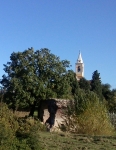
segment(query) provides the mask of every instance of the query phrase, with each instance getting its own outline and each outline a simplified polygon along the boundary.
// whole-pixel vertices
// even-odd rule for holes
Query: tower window
[[[78,66],[77,71],[80,72],[81,70],[80,66]]]

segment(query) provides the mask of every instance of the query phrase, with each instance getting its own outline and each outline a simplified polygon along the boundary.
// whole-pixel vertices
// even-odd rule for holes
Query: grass
[[[37,123],[37,126],[34,126],[34,120],[30,118],[25,119],[27,120],[22,120],[21,123],[19,123],[20,128],[21,126],[20,130],[24,132],[24,131],[26,132],[30,126],[34,127],[34,132],[32,132],[31,137],[32,143],[31,145],[33,146],[35,142],[35,147],[37,144],[39,140],[41,147],[42,145],[42,150],[116,150],[116,130],[114,136],[93,136],[82,134],[76,134],[64,132],[49,132],[41,130],[36,130],[39,128],[41,129],[42,124],[41,123],[39,127]],[[5,106],[4,111],[6,113],[2,113],[4,114],[3,120],[6,116],[6,119],[11,119],[11,117],[13,114],[11,115],[9,112],[9,111]],[[3,130],[3,136],[5,133],[4,131],[1,127],[1,132],[2,133]],[[37,149],[35,150],[40,150],[40,149],[37,145]],[[15,120],[10,120],[12,121],[10,125],[11,126],[13,121]],[[23,115],[21,112],[21,116]],[[36,112],[34,115],[36,116]],[[14,130],[14,125],[13,128]],[[39,137],[38,135],[39,133]],[[1,150],[1,146],[0,149]],[[19,117],[19,114],[18,115]],[[9,116],[10,115],[10,118]],[[23,121],[25,122],[22,122]]]
[[[37,117],[38,116],[38,112],[36,111],[34,111],[34,117]]]
[[[96,136],[80,135],[74,134],[58,133],[41,132],[40,133],[40,141],[44,150],[89,150],[116,150],[116,136]]]

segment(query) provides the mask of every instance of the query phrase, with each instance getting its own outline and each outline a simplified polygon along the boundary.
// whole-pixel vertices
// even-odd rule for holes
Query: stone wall
[[[56,113],[55,116],[55,122],[54,126],[57,127],[58,127],[58,124],[62,124],[63,120],[64,112],[66,110],[67,106],[70,102],[70,100],[62,99],[50,99],[43,102],[44,103],[42,107],[45,108],[44,111],[43,120],[44,124],[49,117],[48,107],[47,109],[46,105],[49,105],[49,103],[51,103],[55,101],[58,108]]]

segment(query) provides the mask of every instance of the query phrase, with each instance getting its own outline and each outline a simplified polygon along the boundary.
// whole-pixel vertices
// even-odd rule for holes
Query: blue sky
[[[3,64],[5,64],[9,61],[11,53],[13,52],[23,51],[28,48],[33,47],[35,50],[43,48],[47,48],[51,50],[52,53],[60,57],[62,61],[64,59],[69,60],[71,65],[72,65],[71,69],[75,70],[75,64],[79,54],[79,50],[81,50],[82,56],[85,66],[85,78],[89,80],[92,78],[92,74],[96,69],[100,74],[102,83],[108,83],[113,87],[111,88],[116,88],[116,32],[116,0],[6,0],[2,1],[0,1],[0,80],[5,72],[3,70]]]

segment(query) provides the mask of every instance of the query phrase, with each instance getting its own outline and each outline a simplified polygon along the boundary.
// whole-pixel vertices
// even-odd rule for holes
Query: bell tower
[[[84,78],[84,65],[83,60],[81,54],[81,52],[79,52],[79,55],[77,61],[75,65],[75,69],[76,75],[77,80],[80,80],[83,76]]]

